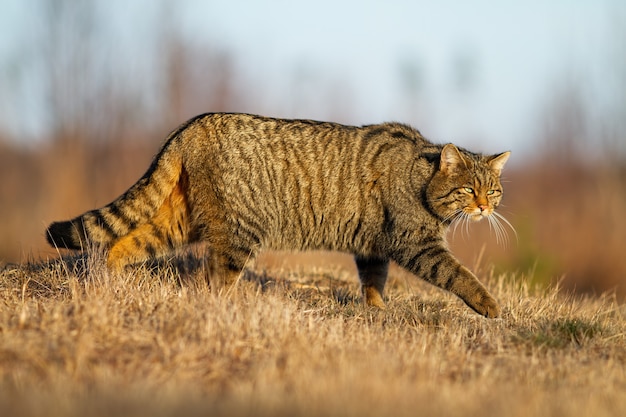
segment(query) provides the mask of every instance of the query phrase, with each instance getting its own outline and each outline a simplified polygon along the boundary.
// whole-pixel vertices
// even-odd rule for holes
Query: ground
[[[315,254],[294,260],[281,254],[267,254],[249,268],[232,287],[212,288],[202,260],[190,255],[173,264],[142,265],[118,276],[104,269],[101,255],[6,267],[0,272],[0,414],[15,416],[204,415],[253,416],[378,416],[382,415],[477,416],[621,416],[626,414],[626,307],[609,294],[591,299],[569,295],[558,288],[529,287],[532,277],[522,274],[495,274],[488,268],[475,271],[502,305],[502,318],[491,320],[478,316],[452,295],[428,285],[399,268],[391,268],[386,310],[372,309],[361,304],[357,275],[348,258],[330,254]]]

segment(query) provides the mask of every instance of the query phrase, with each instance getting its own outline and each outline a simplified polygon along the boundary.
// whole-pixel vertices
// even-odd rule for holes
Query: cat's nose
[[[478,206],[481,211],[482,212],[487,210],[488,209],[488,205],[480,205]]]

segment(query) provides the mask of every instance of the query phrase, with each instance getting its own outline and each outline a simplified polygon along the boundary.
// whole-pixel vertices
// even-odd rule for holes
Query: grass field
[[[0,415],[7,416],[193,416],[197,415],[312,416],[622,416],[626,414],[626,307],[611,296],[588,298],[569,296],[556,289],[529,288],[530,277],[521,275],[496,275],[488,269],[476,271],[504,308],[502,318],[490,321],[475,314],[455,297],[426,284],[398,268],[392,268],[387,292],[388,308],[383,311],[366,308],[359,300],[358,278],[347,257],[322,253],[294,262],[280,254],[266,254],[243,275],[233,287],[210,290],[202,263],[189,256],[173,266],[144,267],[122,275],[108,274],[97,255],[47,263],[5,267],[0,274]]]

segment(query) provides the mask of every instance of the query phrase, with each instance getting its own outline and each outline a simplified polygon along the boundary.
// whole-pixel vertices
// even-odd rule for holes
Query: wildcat
[[[189,243],[203,241],[209,246],[214,273],[231,281],[260,249],[289,250],[333,250],[354,254],[366,304],[384,308],[383,293],[390,259],[429,282],[455,294],[480,315],[498,317],[498,304],[473,274],[456,260],[446,247],[445,233],[454,221],[480,220],[492,216],[502,197],[500,174],[510,152],[486,156],[451,145],[437,145],[426,140],[419,131],[403,124],[389,123],[359,127],[307,120],[283,120],[244,114],[201,114],[186,122],[170,134],[143,177],[121,196],[105,207],[87,212],[69,221],[52,223],[45,233],[52,246],[74,249],[86,247],[88,242],[108,249],[107,265],[114,270],[161,255]]]

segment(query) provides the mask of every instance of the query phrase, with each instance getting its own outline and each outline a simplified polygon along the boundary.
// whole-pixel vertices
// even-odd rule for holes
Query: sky
[[[563,91],[574,86],[587,104],[592,120],[617,111],[626,90],[626,39],[626,3],[620,0],[433,1],[417,0],[320,0],[312,1],[264,0],[156,1],[146,0],[103,0],[107,48],[129,49],[122,65],[142,60],[142,46],[155,42],[149,24],[165,14],[190,43],[211,43],[234,55],[238,70],[251,80],[245,87],[251,95],[264,95],[257,108],[271,116],[324,119],[353,124],[369,124],[392,120],[409,123],[437,142],[451,142],[485,151],[511,150],[529,154],[542,133],[551,103]],[[11,91],[10,80],[11,62],[37,25],[38,0],[3,0],[0,10],[0,81],[0,90]],[[0,91],[0,121],[7,130],[17,132],[44,129],[44,116],[32,89],[19,92],[33,98],[16,100]],[[18,116],[27,113],[35,115],[34,120]],[[254,106],[241,111],[255,111]],[[37,86],[37,79],[28,82]]]

